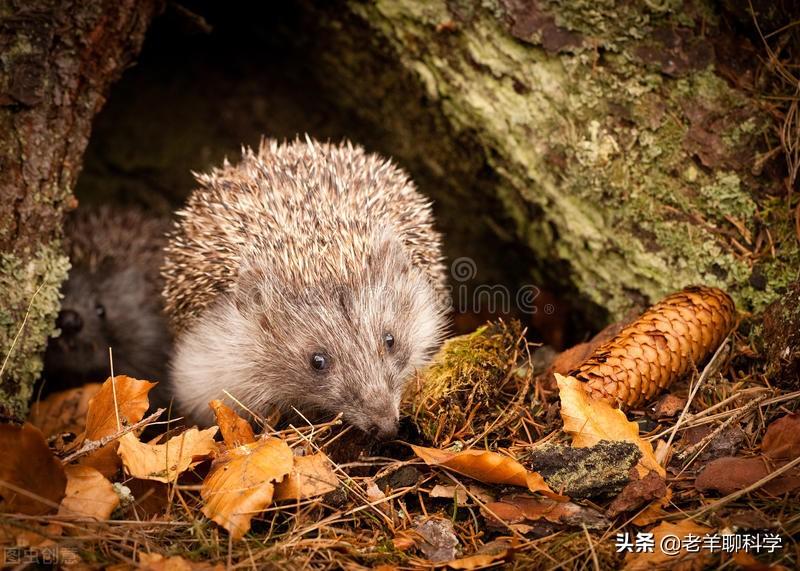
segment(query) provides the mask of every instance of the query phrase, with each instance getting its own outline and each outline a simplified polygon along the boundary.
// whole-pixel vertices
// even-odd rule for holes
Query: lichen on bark
[[[82,1],[42,0],[9,0],[0,6],[0,173],[0,293],[0,418],[23,419],[34,382],[41,369],[41,353],[54,326],[60,286],[67,273],[68,262],[60,247],[63,213],[76,205],[72,192],[90,130],[92,118],[104,103],[106,90],[137,52],[150,19],[160,4],[159,0],[133,1],[100,0]]]
[[[485,152],[489,165],[498,176],[493,191],[513,223],[509,231],[539,259],[539,267],[531,268],[530,277],[571,286],[585,299],[618,317],[634,304],[643,304],[689,284],[700,283],[727,288],[743,310],[760,309],[788,284],[800,257],[789,217],[776,209],[760,188],[776,182],[753,174],[758,148],[767,135],[771,120],[751,97],[731,86],[716,73],[714,43],[719,35],[714,5],[708,1],[628,3],[495,0],[479,4],[455,1],[380,0],[373,2],[349,1],[348,6],[386,46],[387,50],[424,89],[456,134],[468,133]],[[775,255],[758,256],[756,243],[766,224],[776,245]],[[755,268],[766,280],[750,280]],[[353,62],[342,56],[340,66]]]
[[[1,369],[4,382],[0,384],[0,400],[3,418],[23,418],[32,394],[32,388],[42,369],[41,354],[45,347],[47,339],[54,329],[54,321],[60,305],[59,287],[67,275],[69,261],[63,253],[59,242],[55,242],[48,247],[42,247],[27,260],[5,253],[0,253],[0,291],[6,292],[0,310],[0,347],[4,348]]]

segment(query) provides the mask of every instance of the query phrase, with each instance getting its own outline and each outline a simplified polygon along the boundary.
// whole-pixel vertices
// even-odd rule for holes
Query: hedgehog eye
[[[106,314],[106,310],[102,304],[97,304],[95,308],[96,315],[101,318],[105,318]]]
[[[313,369],[320,371],[327,369],[329,365],[329,359],[327,355],[323,353],[313,353],[310,360],[310,364]]]
[[[385,344],[387,348],[391,350],[394,346],[395,342],[394,336],[390,333],[385,333],[383,337],[384,344]]]

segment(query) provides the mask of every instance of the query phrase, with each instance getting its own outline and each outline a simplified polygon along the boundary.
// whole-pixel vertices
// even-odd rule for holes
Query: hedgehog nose
[[[66,335],[73,335],[77,333],[82,329],[83,323],[81,317],[76,311],[66,309],[59,312],[56,322],[56,326]]]
[[[390,440],[396,437],[398,432],[398,424],[396,420],[389,418],[385,419],[382,419],[371,424],[368,431],[369,435],[379,441],[385,441]]]

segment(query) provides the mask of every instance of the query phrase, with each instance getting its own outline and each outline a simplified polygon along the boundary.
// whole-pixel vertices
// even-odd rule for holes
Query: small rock
[[[457,547],[459,543],[454,530],[453,523],[448,519],[433,516],[435,517],[421,518],[414,529],[420,540],[417,545],[427,559],[433,562],[443,562],[455,559],[457,554]]]
[[[406,465],[391,473],[385,476],[378,478],[376,482],[377,486],[382,490],[392,490],[414,486],[418,481],[421,473],[415,466]]]

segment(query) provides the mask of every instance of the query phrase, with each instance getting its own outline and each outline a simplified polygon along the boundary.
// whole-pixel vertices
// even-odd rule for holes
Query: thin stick
[[[41,290],[44,285],[44,280],[39,286],[30,301],[21,325],[16,334],[0,368],[0,379],[1,379],[10,357],[21,333],[24,329],[32,308],[33,302]]]
[[[665,448],[668,452],[670,448],[679,427],[683,422],[690,406],[700,387],[711,373],[716,370],[716,366],[720,356],[724,351],[727,346],[730,335],[730,333],[717,349],[702,372],[691,392],[678,419],[671,432]],[[664,460],[665,462],[669,455],[665,454]]]
[[[695,460],[706,446],[718,435],[733,424],[750,413],[755,408],[767,397],[767,394],[762,394],[747,403],[722,423],[715,429],[698,442],[679,454],[677,459],[681,462],[685,462],[687,458],[692,457],[682,468],[681,473]],[[676,477],[681,475],[679,473]]]
[[[588,545],[591,553],[593,564],[595,571],[600,571],[599,563],[596,552],[594,548],[591,536],[589,533],[585,523],[581,525],[586,536]]]
[[[136,423],[123,428],[114,434],[106,436],[98,440],[90,440],[85,442],[79,449],[62,460],[62,464],[67,464],[76,459],[102,447],[128,433],[151,422],[163,413],[166,409],[160,408],[152,414]]]
[[[116,418],[118,432],[122,427],[120,419],[119,411],[116,388],[115,378],[113,364],[113,358],[112,349],[109,345],[109,355],[111,375],[112,385],[112,390],[114,405],[114,410]]]

